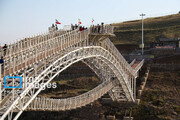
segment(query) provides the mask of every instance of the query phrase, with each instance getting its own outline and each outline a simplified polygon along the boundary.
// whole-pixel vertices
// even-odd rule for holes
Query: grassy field
[[[144,20],[144,39],[145,45],[149,45],[150,43],[155,41],[160,37],[165,37],[169,38],[180,37],[180,14],[175,14],[173,15],[164,16],[160,17],[148,18]],[[139,20],[135,20],[133,21],[129,21],[120,23],[116,23],[112,24],[115,28],[115,33],[116,37],[110,39],[116,44],[137,44],[141,43],[141,22],[143,21]]]

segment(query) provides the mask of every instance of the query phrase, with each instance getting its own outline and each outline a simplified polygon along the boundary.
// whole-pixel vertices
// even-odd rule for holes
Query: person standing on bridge
[[[92,25],[91,28],[91,33],[95,32],[94,31],[94,25]]]
[[[94,26],[93,33],[95,33],[99,30],[96,29],[98,29],[97,26]]]
[[[74,30],[75,28],[75,27],[72,23],[71,25],[71,30]]]
[[[82,27],[83,31],[85,30],[85,26]]]
[[[55,24],[56,32],[58,29],[58,28],[57,24]]]
[[[97,33],[100,33],[100,29],[101,27],[98,23],[97,28]]]
[[[79,31],[83,31],[83,29],[81,25],[79,28]]]
[[[3,55],[0,60],[1,70],[1,74],[3,74],[4,70],[4,62]]]
[[[6,43],[3,47],[4,55],[5,57],[7,49],[7,45]]]
[[[78,27],[77,23],[76,25],[75,23],[75,29],[79,28]]]
[[[55,27],[53,23],[52,26],[53,29]]]
[[[104,23],[102,21],[101,26],[101,33],[104,33]]]

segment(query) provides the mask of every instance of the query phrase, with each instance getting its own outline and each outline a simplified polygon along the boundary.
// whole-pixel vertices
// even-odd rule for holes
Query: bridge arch
[[[92,69],[101,81],[100,85],[97,86],[93,89],[87,92],[77,96],[73,97],[65,98],[61,99],[45,98],[40,97],[38,98],[36,97],[33,101],[27,108],[26,110],[40,111],[44,110],[51,111],[55,111],[75,109],[86,105],[96,100],[101,97],[113,88],[117,83],[116,79],[114,77],[113,71],[102,61],[100,59],[88,58],[81,61],[84,63]],[[105,71],[102,70],[105,69]],[[105,72],[107,73],[104,73]],[[52,104],[49,104],[50,103]]]
[[[112,69],[114,73],[118,80],[119,84],[121,84],[122,88],[124,91],[126,95],[128,101],[134,101],[134,100],[131,90],[129,86],[130,83],[128,83],[125,73],[123,71],[122,67],[118,64],[117,60],[113,57],[113,55],[103,48],[99,46],[91,46],[87,47],[84,47],[78,48],[68,53],[62,57],[58,59],[54,62],[42,72],[40,73],[32,84],[23,91],[20,95],[11,105],[1,118],[5,118],[9,112],[16,108],[17,109],[19,110],[17,115],[16,115],[15,119],[17,119],[21,114],[33,100],[40,92],[44,86],[48,84],[54,77],[67,68],[73,64],[79,61],[91,58],[95,59],[99,59],[106,64]],[[43,87],[42,85],[35,93],[35,91],[33,87],[33,84],[38,83],[40,82],[44,82],[45,83]],[[34,92],[29,98],[31,99],[25,99],[33,90]],[[46,82],[44,81],[47,80]]]

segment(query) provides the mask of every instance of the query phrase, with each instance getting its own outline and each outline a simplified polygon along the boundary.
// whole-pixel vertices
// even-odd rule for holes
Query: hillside
[[[180,14],[175,14],[171,15],[165,16],[160,17],[148,18],[144,20],[144,37],[145,45],[149,45],[149,43],[150,43],[157,40],[160,36],[163,36],[169,38],[180,37]],[[116,44],[136,44],[141,43],[141,36],[142,32],[141,29],[142,21],[140,20],[134,20],[132,21],[128,21],[120,23],[116,23],[112,24],[115,28],[115,33],[116,37],[111,39]]]

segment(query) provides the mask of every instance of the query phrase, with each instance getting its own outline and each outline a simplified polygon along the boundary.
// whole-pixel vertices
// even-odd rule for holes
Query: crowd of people
[[[102,22],[100,26],[100,24],[94,25],[91,26],[91,32],[94,33],[103,33],[105,29],[104,28],[104,23]],[[87,27],[83,26],[82,26],[79,24],[73,24],[75,25],[71,24],[71,28],[70,29],[72,30],[79,29],[79,31],[83,31],[87,29]],[[49,31],[51,32],[59,30],[58,29],[58,28],[57,24],[54,25],[53,23],[51,27],[49,27]]]
[[[58,28],[57,24],[54,25],[53,23],[51,27],[49,27],[49,32],[53,32],[58,30]]]
[[[103,33],[104,31],[104,23],[102,21],[101,25],[97,24],[96,26],[94,25],[91,26],[91,33]]]
[[[71,30],[79,29],[79,31],[82,31],[87,29],[87,27],[78,25],[76,23],[75,25],[71,24]]]
[[[87,29],[87,27],[82,26],[84,27],[80,26],[79,29],[79,31],[83,31]]]
[[[76,23],[75,25],[71,24],[71,30],[74,30],[78,28],[78,25]]]

